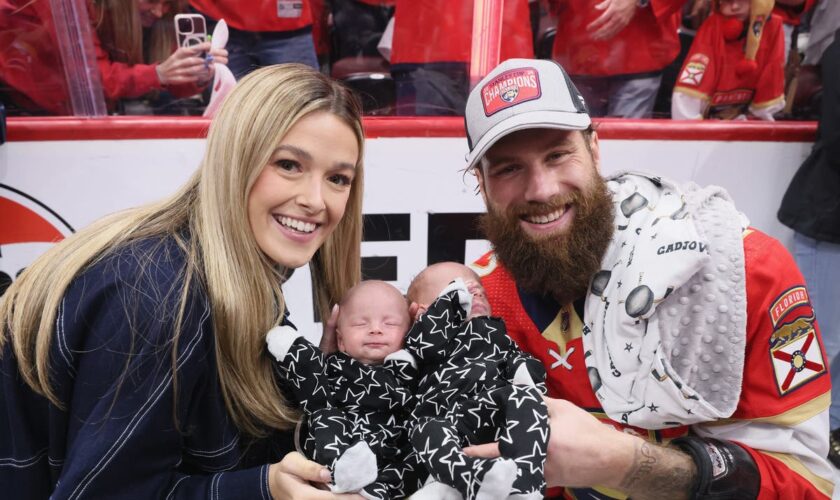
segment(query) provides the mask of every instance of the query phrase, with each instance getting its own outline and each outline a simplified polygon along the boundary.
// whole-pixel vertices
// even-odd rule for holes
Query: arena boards
[[[161,198],[183,183],[200,162],[208,121],[200,119],[157,119],[116,117],[100,120],[67,118],[9,119],[9,141],[0,147],[0,283],[8,281],[54,241],[108,213]],[[366,120],[365,191],[366,238],[362,250],[366,275],[391,281],[403,290],[416,272],[430,262],[447,259],[471,261],[489,247],[475,231],[474,218],[484,210],[472,176],[462,173],[467,148],[461,119],[374,118]],[[597,124],[601,141],[602,171],[607,174],[623,170],[641,170],[700,184],[716,184],[726,188],[754,225],[790,246],[792,233],[778,222],[775,215],[788,182],[809,151],[816,131],[815,123],[695,122],[601,120]],[[294,321],[309,338],[316,339],[321,331],[313,312],[308,269],[300,269],[284,287]]]

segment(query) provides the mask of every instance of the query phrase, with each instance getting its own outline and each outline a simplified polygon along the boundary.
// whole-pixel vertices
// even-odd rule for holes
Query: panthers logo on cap
[[[506,102],[511,102],[518,96],[519,92],[518,87],[514,87],[506,90],[501,94],[500,98]]]
[[[497,112],[525,102],[540,98],[541,90],[539,74],[535,68],[527,67],[509,70],[502,73],[485,84],[481,90],[481,97],[486,117]]]

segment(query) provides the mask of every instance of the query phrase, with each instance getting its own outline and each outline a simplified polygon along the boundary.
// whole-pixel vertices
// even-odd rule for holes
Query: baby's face
[[[342,303],[337,323],[337,339],[339,349],[361,363],[373,365],[381,364],[388,355],[395,352],[401,348],[410,323],[407,303],[399,291],[392,286],[382,282],[366,282],[361,284],[353,291],[349,299]]]
[[[431,266],[425,270],[417,291],[411,299],[423,308],[427,308],[447,285],[456,278],[462,278],[473,298],[472,307],[470,317],[491,315],[491,309],[483,287],[478,277],[471,269],[464,265],[452,262],[445,262]]]
[[[742,21],[746,20],[749,16],[750,12],[750,0],[720,0],[719,6],[720,12],[723,16],[735,18]]]

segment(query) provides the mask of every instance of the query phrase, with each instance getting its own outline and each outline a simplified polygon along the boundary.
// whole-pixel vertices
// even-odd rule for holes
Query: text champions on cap
[[[484,85],[481,90],[482,102],[486,117],[499,111],[524,102],[537,99],[541,96],[541,88],[537,69],[530,68],[521,68],[505,71]]]

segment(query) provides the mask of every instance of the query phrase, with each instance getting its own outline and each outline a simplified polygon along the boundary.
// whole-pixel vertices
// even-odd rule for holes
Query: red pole
[[[500,61],[500,50],[502,23],[505,0],[474,0],[474,5],[470,70],[470,87],[475,86],[481,78],[491,71]]]

